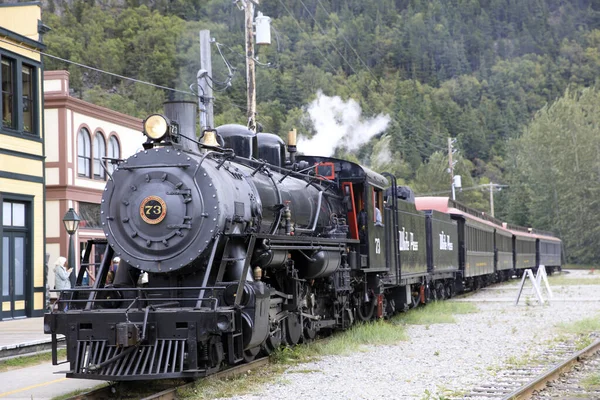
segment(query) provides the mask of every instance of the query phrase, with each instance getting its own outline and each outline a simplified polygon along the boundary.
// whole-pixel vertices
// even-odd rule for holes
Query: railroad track
[[[139,384],[139,382],[122,382],[116,385],[109,385],[81,394],[69,398],[66,400],[92,400],[115,399],[120,399],[124,398],[120,393],[126,393],[133,397],[127,397],[132,398],[146,400],[172,400],[176,399],[177,391],[180,390],[193,387],[197,381],[185,383],[173,383],[170,387],[156,392],[150,395],[136,395],[130,391],[129,384]],[[220,379],[240,375],[248,371],[259,367],[268,364],[270,358],[264,357],[251,362],[232,367],[210,376],[212,378]],[[124,387],[119,387],[121,385]]]
[[[535,398],[540,398],[538,392],[545,388],[549,382],[559,380],[561,375],[567,373],[579,365],[595,366],[596,372],[599,362],[598,357],[594,357],[600,349],[600,340],[596,340],[595,342],[539,376],[526,385],[515,391],[505,398],[507,400],[519,400]],[[581,393],[574,393],[576,388],[574,388],[570,385],[561,385],[569,396],[576,397]],[[590,393],[582,393],[586,395],[592,395],[591,399],[598,399],[600,392],[594,394]],[[560,389],[561,384],[557,385]],[[566,398],[561,396],[560,398]]]
[[[540,357],[536,357],[536,365],[526,366],[500,371],[492,382],[487,382],[472,389],[467,393],[460,397],[460,399],[472,399],[482,400],[486,399],[521,400],[532,399],[535,394],[546,387],[548,383],[555,380],[600,350],[600,338],[581,351],[577,351],[574,342],[559,345],[542,353]],[[600,361],[594,360],[597,367]],[[600,396],[590,397],[598,400]],[[552,398],[567,398],[561,396]],[[548,397],[539,397],[540,400]]]

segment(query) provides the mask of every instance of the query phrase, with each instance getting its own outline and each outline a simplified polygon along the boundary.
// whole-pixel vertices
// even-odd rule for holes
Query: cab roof
[[[348,181],[365,181],[371,185],[384,190],[389,184],[387,179],[383,176],[362,165],[345,160],[330,157],[310,156],[303,155],[295,157],[299,161],[306,161],[311,165],[323,163],[333,163],[337,179]]]

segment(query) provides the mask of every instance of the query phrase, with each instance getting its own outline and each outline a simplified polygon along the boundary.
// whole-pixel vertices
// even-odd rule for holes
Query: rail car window
[[[373,188],[372,194],[373,196],[373,220],[376,226],[383,226],[383,190]]]
[[[91,178],[91,151],[90,134],[86,128],[81,128],[78,134],[78,174],[79,176]]]
[[[560,254],[558,245],[554,243],[548,243],[542,242],[540,247],[541,247],[540,251],[544,254],[549,254],[556,255]]]
[[[114,135],[110,137],[108,147],[108,153],[107,157],[114,159],[120,159],[120,148],[119,143],[116,137]],[[109,162],[107,166],[108,170],[112,173],[116,167],[116,165],[112,163]]]
[[[493,248],[493,232],[483,231],[471,226],[467,226],[467,249],[471,251],[490,252]]]
[[[508,252],[512,251],[512,240],[510,237],[499,235],[497,235],[497,248],[499,251]]]
[[[535,242],[531,241],[529,241],[517,240],[517,251],[518,253],[529,254],[535,253]]]
[[[95,179],[105,179],[105,172],[102,164],[104,161],[103,159],[106,155],[106,148],[105,139],[101,132],[97,131],[94,136],[94,144],[93,151],[94,155],[93,164],[93,171]]]

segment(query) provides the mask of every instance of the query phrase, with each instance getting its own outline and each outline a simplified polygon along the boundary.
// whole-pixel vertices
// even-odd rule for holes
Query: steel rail
[[[219,379],[240,375],[252,369],[269,364],[269,357],[263,357],[247,363],[242,364],[229,368],[207,377]],[[68,400],[88,400],[118,398],[114,391],[113,385],[109,385],[96,389],[92,390],[88,392],[76,395],[67,399]],[[199,378],[194,381],[163,390],[152,395],[141,398],[143,400],[175,400],[177,397],[177,390],[193,387],[197,382],[199,380],[205,378]],[[126,384],[132,382],[122,382]]]
[[[503,400],[521,400],[530,399],[535,392],[545,388],[548,382],[555,380],[562,374],[572,369],[582,359],[590,356],[600,350],[600,339],[599,339],[561,363],[556,365],[547,371],[539,375],[532,381],[504,397]]]

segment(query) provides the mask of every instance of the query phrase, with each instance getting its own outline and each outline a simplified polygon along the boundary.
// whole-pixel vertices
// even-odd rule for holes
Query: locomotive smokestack
[[[182,137],[179,143],[184,150],[198,152],[198,145],[191,140],[197,141],[196,133],[197,111],[197,105],[195,102],[187,101],[170,101],[164,103],[164,110],[165,116],[179,125],[179,132]]]

